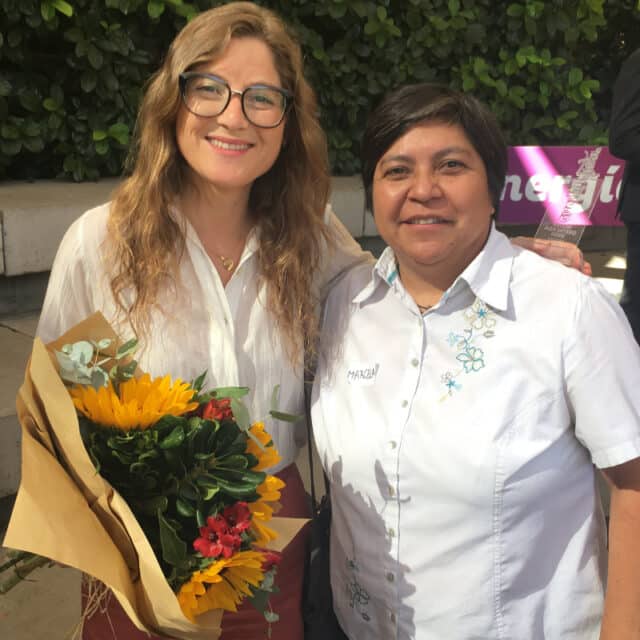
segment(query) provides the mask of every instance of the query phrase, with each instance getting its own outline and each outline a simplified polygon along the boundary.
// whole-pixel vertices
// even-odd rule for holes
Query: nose
[[[242,107],[242,98],[240,93],[236,93],[232,93],[228,104],[223,112],[217,116],[218,123],[229,129],[239,129],[246,128],[248,122],[244,114]]]
[[[408,194],[410,198],[418,201],[423,202],[436,197],[440,197],[442,193],[435,173],[429,169],[425,168],[415,170]]]

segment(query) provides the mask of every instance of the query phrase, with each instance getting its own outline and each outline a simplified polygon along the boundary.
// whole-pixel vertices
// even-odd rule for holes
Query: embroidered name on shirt
[[[379,368],[379,364],[378,363],[368,366],[358,366],[349,368],[347,372],[347,380],[349,384],[355,384],[359,386],[371,386],[375,381]]]

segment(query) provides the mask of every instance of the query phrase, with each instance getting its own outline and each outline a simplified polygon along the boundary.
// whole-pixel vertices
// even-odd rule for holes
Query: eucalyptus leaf
[[[100,368],[93,368],[91,371],[91,385],[96,389],[107,386],[109,381],[109,376],[107,372]]]
[[[90,362],[93,357],[94,352],[94,348],[90,341],[80,341],[70,345],[69,357],[76,362],[86,365]]]

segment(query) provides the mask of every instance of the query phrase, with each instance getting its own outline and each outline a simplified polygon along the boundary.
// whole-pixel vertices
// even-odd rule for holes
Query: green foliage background
[[[622,60],[640,45],[640,0],[323,0],[269,0],[261,1],[287,19],[302,40],[309,78],[320,97],[322,122],[328,135],[334,173],[350,175],[358,171],[358,141],[369,110],[388,89],[404,83],[433,79],[472,92],[490,105],[513,144],[605,144],[612,85]],[[198,0],[0,0],[0,179],[70,178],[78,181],[120,174],[144,81],[159,64],[171,39],[192,15],[222,2]]]

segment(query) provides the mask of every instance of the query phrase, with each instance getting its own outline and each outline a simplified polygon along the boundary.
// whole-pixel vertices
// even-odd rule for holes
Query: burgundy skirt
[[[285,549],[278,567],[276,582],[280,592],[270,597],[271,608],[280,616],[279,621],[271,624],[271,640],[303,640],[303,624],[301,612],[303,577],[309,531],[309,527],[305,526]],[[110,594],[107,606],[85,619],[82,640],[166,640],[161,636],[151,635],[137,629],[130,620],[114,596]],[[222,619],[222,640],[258,640],[266,637],[268,625],[263,616],[248,603],[243,603],[236,613],[225,612]],[[277,515],[284,517],[311,517],[309,504],[299,472],[294,463],[275,474],[287,484],[281,494],[281,508]],[[83,611],[86,595],[83,582]]]

